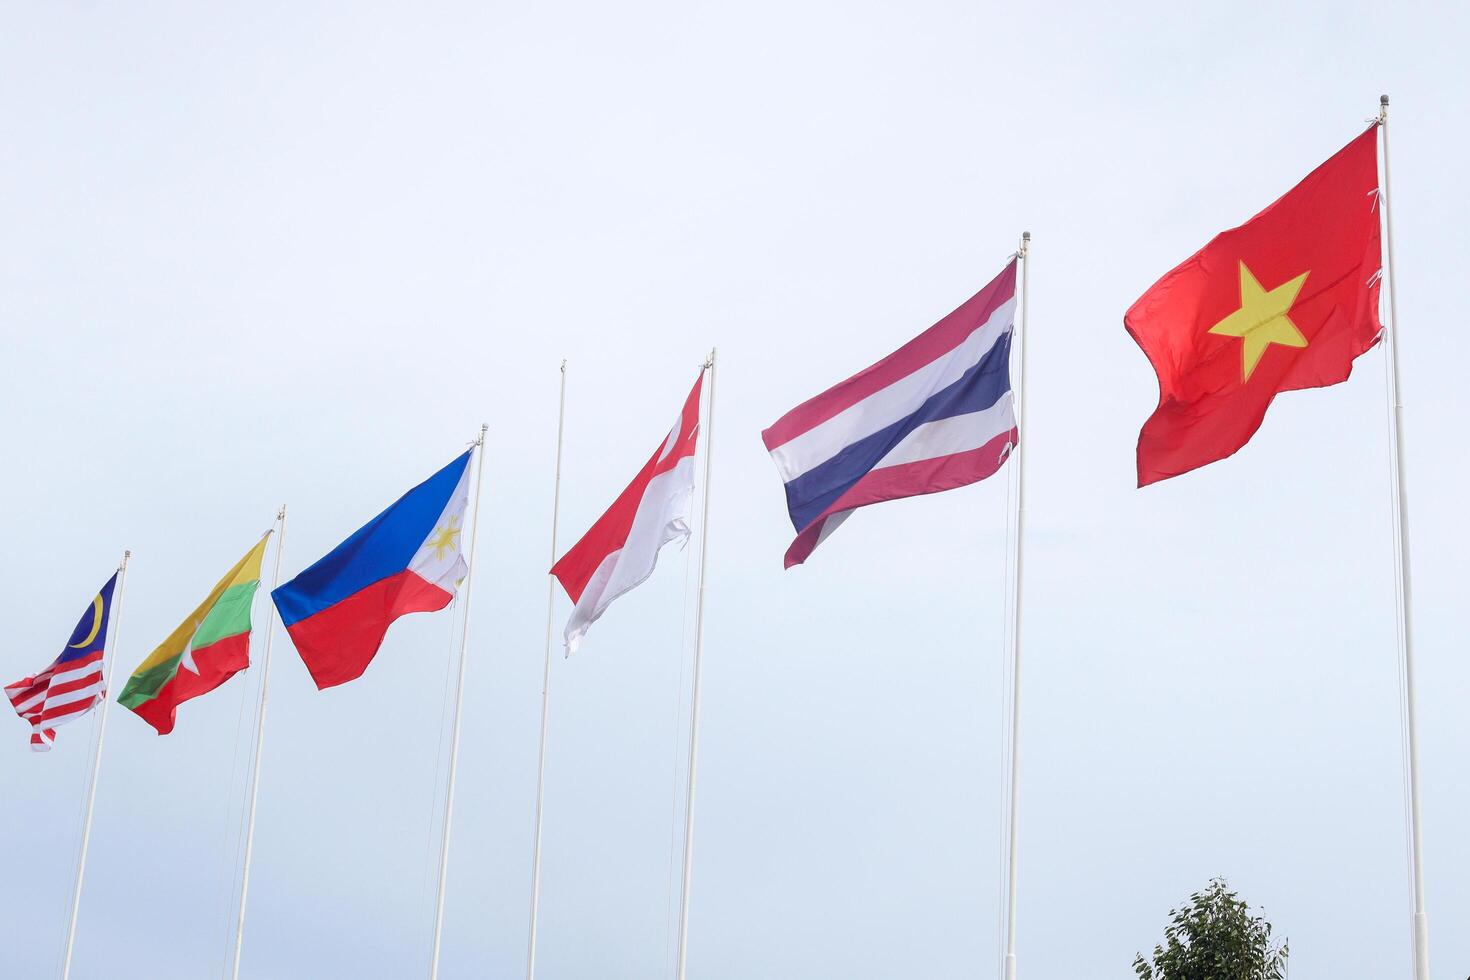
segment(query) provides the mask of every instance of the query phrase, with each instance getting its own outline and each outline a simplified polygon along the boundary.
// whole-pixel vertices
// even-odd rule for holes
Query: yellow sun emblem
[[[436,528],[427,540],[425,546],[433,550],[436,561],[443,561],[446,555],[458,550],[460,531],[459,517],[451,516],[445,524]]]

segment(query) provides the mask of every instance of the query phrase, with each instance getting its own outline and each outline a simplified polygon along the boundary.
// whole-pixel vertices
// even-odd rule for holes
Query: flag
[[[699,406],[704,375],[702,370],[678,417],[662,443],[611,506],[576,543],[550,569],[575,604],[564,633],[567,653],[575,652],[588,628],[603,614],[612,601],[647,580],[654,571],[659,551],[668,541],[685,540],[690,536],[689,515],[694,486],[694,462],[699,424]]]
[[[1016,260],[1012,260],[999,276],[946,317],[879,362],[796,407],[763,432],[763,440],[784,483],[789,513],[797,535],[785,555],[786,568],[799,564],[856,509],[870,504],[965,486],[995,474],[1019,441],[1008,368],[1016,301]]]
[[[76,626],[58,658],[40,674],[24,678],[6,687],[5,692],[18,715],[32,726],[30,743],[33,751],[49,751],[54,741],[55,727],[75,720],[90,711],[105,695],[104,658],[114,589],[117,579],[116,572],[94,598]]]
[[[1380,254],[1376,128],[1372,126],[1245,225],[1221,233],[1152,286],[1126,313],[1125,326],[1153,365],[1160,388],[1158,406],[1141,429],[1137,449],[1138,485],[1145,486],[1230,456],[1242,448],[1260,426],[1274,397],[1280,392],[1333,385],[1348,379],[1354,359],[1377,343],[1381,328],[1378,313]]]
[[[288,634],[320,690],[359,678],[380,648],[389,625],[403,614],[441,610],[452,601],[468,567],[461,553],[461,536],[467,498],[470,450],[418,485],[317,562],[271,593]]]
[[[132,672],[117,701],[134,712],[163,736],[173,731],[178,705],[212,691],[250,664],[249,649],[253,600],[258,589],[262,560],[269,536],[269,531],[215,586],[204,601]]]

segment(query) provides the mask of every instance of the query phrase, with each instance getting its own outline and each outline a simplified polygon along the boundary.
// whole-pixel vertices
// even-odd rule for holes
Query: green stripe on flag
[[[192,646],[195,651],[202,650],[219,640],[249,631],[252,602],[259,585],[259,579],[233,586],[225,591],[206,616],[193,637]]]
[[[131,676],[118,698],[118,702],[131,709],[155,697],[160,689],[175,676],[181,663],[182,655],[177,655],[160,663],[148,670]]]

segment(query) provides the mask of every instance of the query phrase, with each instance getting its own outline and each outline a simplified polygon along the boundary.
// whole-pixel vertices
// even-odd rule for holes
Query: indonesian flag
[[[568,654],[576,651],[585,633],[615,599],[644,582],[653,573],[661,547],[674,540],[686,541],[690,534],[689,516],[694,486],[694,468],[703,375],[702,371],[665,439],[614,503],[550,570],[575,604],[564,634]]]

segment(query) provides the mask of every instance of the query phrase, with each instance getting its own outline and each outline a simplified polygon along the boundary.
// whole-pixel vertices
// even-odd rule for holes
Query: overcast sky
[[[289,504],[283,570],[294,575],[490,426],[443,952],[443,977],[517,977],[524,963],[559,360],[569,358],[562,543],[576,539],[659,443],[709,347],[720,347],[690,969],[695,980],[993,977],[998,961],[1006,480],[859,512],[800,569],[781,571],[792,528],[759,431],[791,407],[892,350],[989,281],[1028,228],[1033,237],[1019,946],[1025,980],[1119,976],[1161,937],[1169,908],[1221,874],[1291,939],[1293,980],[1411,975],[1382,353],[1368,352],[1345,385],[1284,396],[1239,456],[1143,491],[1134,490],[1134,441],[1157,396],[1153,372],[1120,323],[1131,301],[1216,232],[1253,215],[1358,133],[1389,91],[1418,635],[1426,878],[1436,976],[1470,973],[1470,728],[1462,615],[1467,568],[1465,337],[1469,14],[1450,5],[753,3],[102,4],[9,2],[0,34],[0,397],[6,446],[3,682],[45,667],[126,547],[135,553],[121,610],[118,686]],[[427,971],[455,609],[401,620],[362,680],[319,694],[282,632],[276,638],[244,965],[248,978],[417,977]],[[692,549],[667,551],[656,577],[599,620],[576,658],[553,663],[539,965],[543,980],[671,976],[693,609]],[[167,739],[122,709],[110,715],[73,977],[215,978],[225,966],[257,669],[184,708]],[[53,754],[32,756],[17,719],[0,726],[0,931],[7,978],[49,978],[60,959],[92,727],[62,728]],[[257,656],[270,609],[257,603]]]

